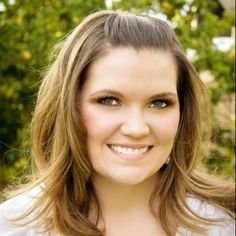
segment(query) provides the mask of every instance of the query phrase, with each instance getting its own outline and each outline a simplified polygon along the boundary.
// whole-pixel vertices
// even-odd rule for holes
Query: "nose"
[[[125,119],[122,124],[121,127],[121,131],[123,135],[135,138],[141,138],[146,136],[150,133],[150,129],[147,122],[145,121],[143,112],[139,111],[129,111],[125,117],[124,117]]]

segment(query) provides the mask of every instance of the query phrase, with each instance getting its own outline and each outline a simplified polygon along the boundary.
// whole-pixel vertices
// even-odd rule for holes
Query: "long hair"
[[[154,17],[114,11],[100,11],[85,18],[63,41],[57,48],[58,52],[55,60],[48,70],[39,90],[37,102],[32,121],[32,154],[35,164],[34,180],[29,187],[41,184],[43,191],[29,211],[20,217],[24,218],[36,210],[35,217],[29,220],[45,226],[45,231],[56,230],[63,235],[103,235],[97,226],[99,214],[99,207],[90,178],[93,169],[90,163],[86,149],[86,130],[83,126],[78,109],[78,102],[80,95],[80,91],[86,78],[86,72],[92,62],[105,54],[111,48],[131,48],[137,50],[148,49],[169,51],[175,60],[178,68],[178,76],[177,87],[180,106],[180,120],[178,130],[170,157],[170,162],[161,168],[160,173],[161,179],[151,197],[150,202],[150,208],[154,216],[159,219],[167,235],[174,235],[179,226],[201,234],[205,230],[200,225],[204,223],[211,224],[213,220],[203,218],[192,211],[186,200],[187,196],[192,196],[215,205],[232,215],[233,209],[233,192],[231,184],[223,180],[219,181],[216,177],[210,178],[203,170],[198,168],[205,154],[202,145],[207,143],[210,136],[209,131],[209,100],[205,86],[191,65],[186,58],[178,40],[168,24]],[[95,210],[96,216],[94,221],[89,220],[89,213],[91,209],[91,201],[95,202]],[[157,205],[157,201],[162,203]]]

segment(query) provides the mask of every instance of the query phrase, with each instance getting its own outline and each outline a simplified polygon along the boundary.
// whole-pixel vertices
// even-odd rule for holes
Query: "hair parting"
[[[203,83],[185,56],[182,48],[175,34],[168,25],[159,19],[147,16],[115,11],[100,11],[85,18],[57,47],[57,56],[53,53],[54,62],[48,69],[40,87],[36,106],[31,125],[32,156],[35,162],[35,171],[30,182],[24,190],[40,185],[42,190],[34,204],[28,211],[15,221],[22,220],[26,217],[31,219],[26,224],[35,224],[43,228],[47,234],[52,230],[56,230],[62,235],[79,235],[102,236],[103,232],[98,226],[98,222],[101,217],[98,201],[90,180],[92,169],[86,149],[86,131],[81,121],[78,109],[80,95],[80,91],[86,78],[86,73],[91,63],[114,48],[131,48],[137,50],[148,49],[169,51],[175,59],[178,69],[178,93],[180,105],[180,121],[169,163],[160,170],[161,178],[150,199],[150,207],[153,214],[160,221],[163,228],[168,236],[174,235],[180,226],[194,232],[204,233],[204,229],[200,224],[215,224],[217,220],[203,218],[191,210],[186,199],[193,196],[223,209],[232,216],[234,211],[234,191],[231,183],[211,177],[203,171],[196,169],[206,152],[202,145],[209,141],[210,133],[209,107],[207,91]],[[92,221],[90,215],[93,211]]]

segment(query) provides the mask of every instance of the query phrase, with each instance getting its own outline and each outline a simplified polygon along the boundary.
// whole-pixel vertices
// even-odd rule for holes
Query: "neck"
[[[101,211],[103,215],[110,215],[110,213],[119,215],[123,215],[125,211],[125,213],[131,212],[140,211],[140,209],[149,211],[149,200],[157,182],[158,177],[159,176],[155,175],[146,180],[141,183],[133,185],[128,185],[112,181],[105,178],[96,174],[92,175],[92,180]]]

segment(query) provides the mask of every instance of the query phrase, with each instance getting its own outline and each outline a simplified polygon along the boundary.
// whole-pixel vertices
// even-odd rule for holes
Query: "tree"
[[[2,180],[8,180],[17,175],[20,170],[27,164],[28,155],[27,155],[27,144],[23,144],[25,139],[28,135],[28,128],[32,112],[36,98],[36,94],[41,78],[41,72],[47,64],[47,57],[51,48],[79,22],[81,18],[87,15],[92,11],[105,8],[105,4],[103,0],[92,0],[88,1],[76,0],[45,1],[29,0],[18,0],[11,4],[9,0],[1,1],[0,2],[3,9],[0,13],[0,102],[0,121],[1,125],[0,136],[0,177]]]
[[[221,36],[231,36],[235,17],[233,9],[225,11],[218,1],[192,0],[157,1],[147,0],[138,1],[136,0],[128,1],[122,0],[113,2],[113,8],[132,11],[140,13],[147,12],[145,13],[156,15],[167,20],[171,25],[179,37],[181,42],[186,50],[186,54],[190,48],[194,54],[193,62],[198,72],[203,75],[207,72],[209,78],[210,76],[213,80],[207,83],[212,100],[213,108],[213,122],[214,120],[211,150],[209,157],[204,160],[204,164],[208,167],[209,170],[225,176],[230,176],[234,175],[235,164],[234,159],[234,150],[235,146],[234,139],[234,127],[235,119],[233,106],[235,91],[235,72],[234,68],[235,56],[235,44],[229,50],[221,51],[214,43],[214,38]]]
[[[41,78],[41,72],[48,65],[47,56],[55,43],[61,40],[83,17],[96,10],[106,8],[105,2],[101,0],[92,0],[88,1],[78,0],[46,0],[42,1],[32,0],[0,0],[0,36],[0,114],[0,121],[1,125],[0,134],[0,179],[7,181],[17,174],[27,164],[29,148],[27,143],[23,144],[29,134],[28,127],[36,98],[36,94]],[[213,110],[215,121],[214,137],[216,142],[212,149],[211,158],[204,160],[210,170],[224,170],[224,175],[232,175],[234,167],[233,159],[234,153],[234,144],[232,130],[232,121],[229,116],[224,124],[220,123],[217,116],[219,104],[222,104],[222,98],[227,99],[232,98],[234,91],[234,49],[223,52],[219,51],[213,44],[213,38],[219,36],[230,36],[234,22],[234,12],[225,11],[217,1],[194,0],[155,1],[149,0],[135,0],[129,1],[122,0],[113,2],[113,9],[128,10],[141,13],[158,14],[162,17],[166,17],[176,32],[185,48],[193,49],[195,53],[194,64],[199,72],[208,71],[215,79],[209,86],[214,106]]]

